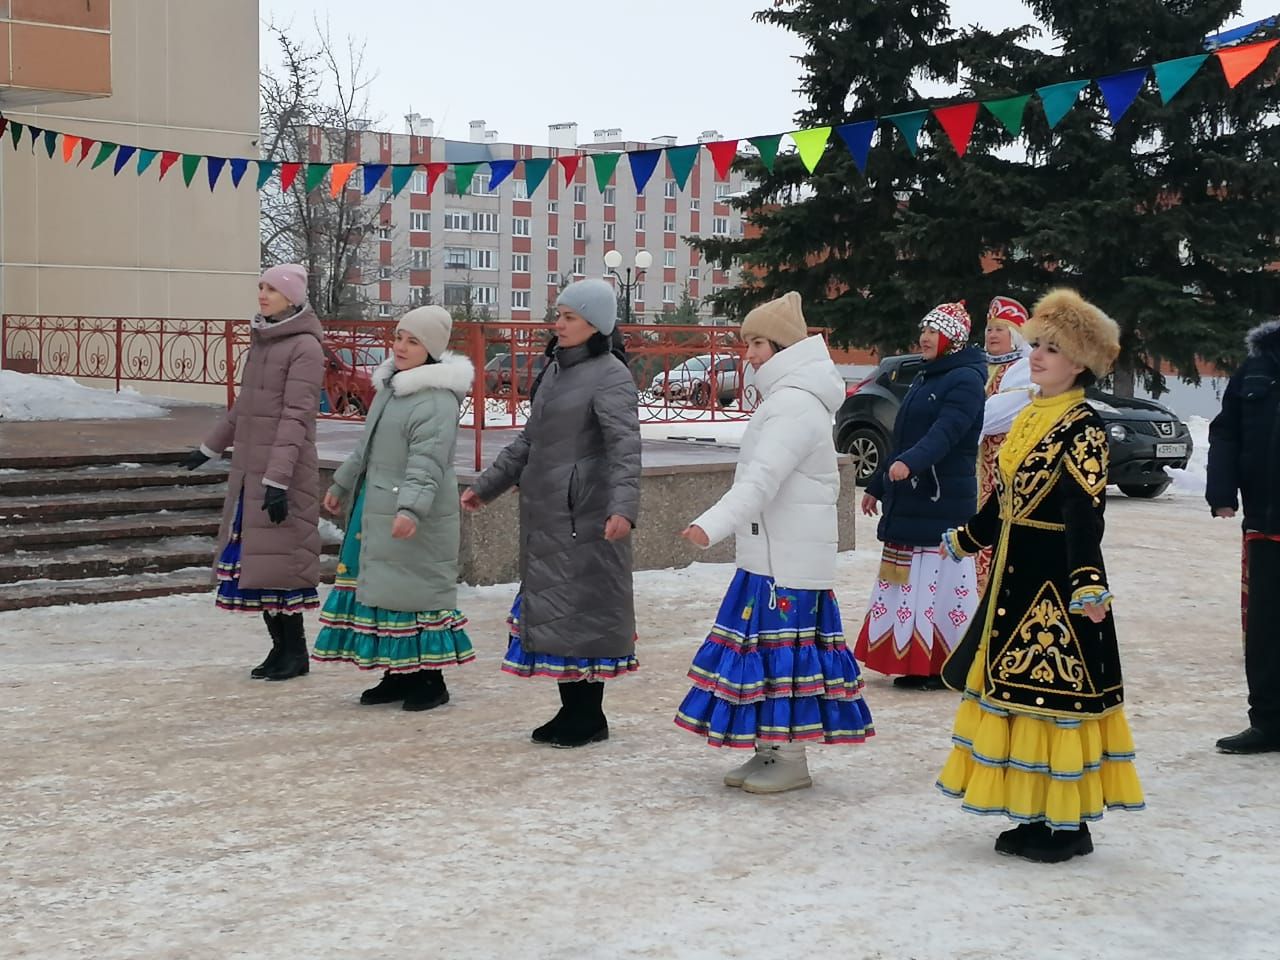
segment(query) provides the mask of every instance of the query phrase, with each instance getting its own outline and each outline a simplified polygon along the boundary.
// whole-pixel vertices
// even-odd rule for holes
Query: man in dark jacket
[[[1253,328],[1247,336],[1248,356],[1226,386],[1221,413],[1211,422],[1206,498],[1215,518],[1235,518],[1242,499],[1246,548],[1245,567],[1249,587],[1245,623],[1245,661],[1249,698],[1249,727],[1241,733],[1217,741],[1218,750],[1230,753],[1280,752],[1280,319]]]

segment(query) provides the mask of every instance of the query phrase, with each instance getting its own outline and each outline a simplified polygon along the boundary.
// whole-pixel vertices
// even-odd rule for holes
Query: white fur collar
[[[447,389],[463,398],[470,392],[474,378],[474,368],[469,358],[462,355],[446,352],[439,363],[423,365],[395,374],[394,358],[390,358],[378,367],[373,376],[375,387],[380,392],[390,381],[395,396],[400,397],[411,395],[429,389]]]

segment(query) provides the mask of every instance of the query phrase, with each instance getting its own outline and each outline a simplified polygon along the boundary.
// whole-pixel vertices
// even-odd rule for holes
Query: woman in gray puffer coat
[[[321,614],[323,628],[315,643],[314,659],[323,662],[349,662],[364,670],[383,670],[382,682],[361,694],[360,703],[368,705],[403,701],[403,710],[429,710],[450,701],[442,669],[476,659],[457,602],[460,518],[454,462],[460,404],[471,388],[475,370],[468,358],[446,353],[453,320],[440,306],[423,306],[407,312],[397,324],[392,358],[375,370],[373,378],[377,390],[360,443],[335,474],[323,506],[333,514],[346,507],[347,523],[335,583]]]
[[[616,295],[608,282],[592,279],[569,284],[557,300],[557,348],[538,390],[526,428],[462,496],[462,507],[472,512],[516,485],[520,494],[520,552],[522,590],[512,610],[510,643],[502,669],[518,676],[557,679],[562,705],[553,719],[532,732],[533,741],[571,748],[608,738],[608,725],[602,709],[603,682],[636,670],[631,531],[639,515],[641,451],[636,388],[628,368],[610,352],[610,337],[616,325]]]

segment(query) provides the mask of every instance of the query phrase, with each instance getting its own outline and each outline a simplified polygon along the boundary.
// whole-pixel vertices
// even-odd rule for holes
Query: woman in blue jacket
[[[986,371],[984,353],[969,344],[970,320],[962,302],[937,306],[921,321],[920,348],[925,362],[898,410],[888,463],[868,483],[862,505],[863,513],[873,517],[883,505],[877,535],[884,545],[881,567],[855,648],[855,656],[872,670],[896,677],[895,687],[941,689],[940,668],[969,625],[980,598],[972,557],[959,564],[941,563],[936,546],[943,532],[971,517],[977,506],[977,458],[984,410]]]

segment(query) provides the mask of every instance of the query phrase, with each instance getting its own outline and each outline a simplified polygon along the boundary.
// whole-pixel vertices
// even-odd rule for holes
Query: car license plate
[[[1156,456],[1159,458],[1165,458],[1172,459],[1185,457],[1187,453],[1187,445],[1184,443],[1161,443],[1156,445]]]

